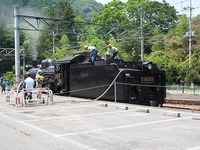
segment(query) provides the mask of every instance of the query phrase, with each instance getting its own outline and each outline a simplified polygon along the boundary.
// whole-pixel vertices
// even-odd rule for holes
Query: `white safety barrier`
[[[18,107],[22,106],[22,101],[21,103],[22,95],[21,91],[16,92],[18,91],[16,90],[14,91],[12,91],[6,92],[5,98],[7,106],[8,105],[10,105],[13,100],[15,106]]]
[[[22,101],[21,100],[23,96],[22,92],[20,91],[14,91],[15,107],[16,106],[17,107],[21,107],[22,105]]]
[[[25,106],[32,102],[32,103],[36,102],[37,103],[42,103],[47,105],[49,104],[53,104],[53,92],[51,90],[44,88],[36,88],[31,91],[26,92],[23,88],[23,90],[18,90],[7,92],[5,96],[5,100],[7,105],[11,104],[12,101],[14,101],[14,105],[17,107]],[[37,94],[41,94],[39,98],[37,96],[39,95]],[[30,92],[32,97],[30,99]]]
[[[10,103],[10,95],[8,94],[7,93],[5,97],[6,101],[6,104],[9,105]]]
[[[47,104],[47,105],[49,104],[53,104],[53,92],[51,90],[44,88],[38,88],[34,89],[31,91],[26,92],[24,89],[23,94],[23,95],[27,95],[23,97],[22,105],[25,106],[30,102],[33,102]],[[31,96],[31,97],[30,99],[30,94]],[[29,93],[33,93],[31,94]]]

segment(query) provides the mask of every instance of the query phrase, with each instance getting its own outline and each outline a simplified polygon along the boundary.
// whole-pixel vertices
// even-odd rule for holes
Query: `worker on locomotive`
[[[112,55],[110,59],[112,62],[116,57],[116,59],[120,59],[119,55],[118,48],[115,47],[110,44],[108,44],[108,52],[106,53],[110,54],[111,52]]]
[[[85,50],[89,51],[90,53],[90,59],[89,62],[90,60],[93,66],[94,64],[94,60],[95,62],[97,57],[98,51],[98,49],[94,46],[90,46],[86,45],[85,47],[84,45]]]

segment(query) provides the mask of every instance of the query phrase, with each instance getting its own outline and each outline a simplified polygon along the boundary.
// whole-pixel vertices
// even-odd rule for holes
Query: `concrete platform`
[[[5,95],[0,94],[0,128],[1,132],[0,139],[1,150],[8,150],[12,149],[21,150],[89,150],[158,150],[174,150],[178,149],[185,150],[195,150],[200,149],[200,113],[186,110],[181,110],[165,108],[161,108],[119,103],[92,100],[72,97],[54,96],[54,103],[51,105],[45,105],[33,104],[26,107],[14,107],[14,101],[12,101],[10,105],[6,105]]]

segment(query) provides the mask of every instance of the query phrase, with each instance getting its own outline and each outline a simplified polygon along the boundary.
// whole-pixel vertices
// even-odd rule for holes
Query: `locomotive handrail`
[[[142,84],[137,84],[125,83],[117,82],[115,83],[119,84],[123,85],[121,84],[126,85],[138,86],[149,87],[157,87],[166,88],[166,86],[156,85],[149,85],[145,84],[141,85]],[[93,87],[95,86],[89,88],[85,88],[74,90],[69,91],[65,92],[62,93],[66,93],[70,92],[71,93],[81,91],[93,89],[102,87],[111,86],[109,85],[113,86],[110,84],[105,84],[103,85],[97,86]],[[57,94],[59,93],[55,93],[53,94]]]
[[[88,88],[81,89],[69,91],[67,92],[74,92],[88,90],[93,89],[101,87],[104,87],[109,85],[111,84],[105,84],[107,85],[102,85]]]
[[[148,87],[160,87],[165,88],[167,86],[157,85],[149,85],[145,84],[141,85],[143,84],[139,84],[125,83],[117,82],[118,84],[129,85],[135,86]]]

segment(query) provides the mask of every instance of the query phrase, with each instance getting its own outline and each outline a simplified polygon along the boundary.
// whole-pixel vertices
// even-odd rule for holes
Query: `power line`
[[[185,2],[190,1],[188,0],[182,0],[182,1],[171,4],[171,5],[175,5],[182,4]]]

